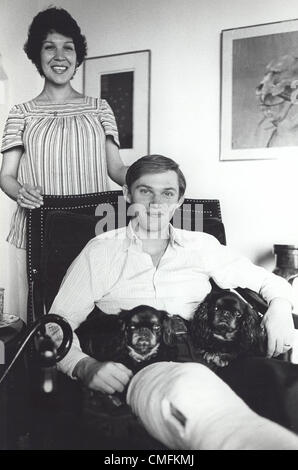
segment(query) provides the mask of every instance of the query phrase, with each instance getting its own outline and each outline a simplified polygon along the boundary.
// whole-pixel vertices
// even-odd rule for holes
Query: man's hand
[[[267,357],[277,356],[288,351],[292,347],[294,336],[294,325],[291,310],[291,304],[287,300],[280,298],[276,298],[271,301],[268,309],[262,320],[262,324],[266,330],[268,338]]]
[[[112,394],[116,392],[122,392],[132,376],[132,371],[120,363],[112,362],[99,362],[92,358],[88,357],[80,360],[73,370],[73,375],[83,381],[86,386],[94,390],[100,391],[108,394]]]

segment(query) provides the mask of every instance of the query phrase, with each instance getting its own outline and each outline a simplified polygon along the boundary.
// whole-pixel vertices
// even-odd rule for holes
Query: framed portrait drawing
[[[280,158],[286,156],[294,156],[298,159],[298,20],[293,20],[227,30],[223,30],[221,34],[221,84],[220,143],[220,160],[247,160]]]
[[[129,165],[135,161],[139,157],[150,153],[150,84],[151,50],[143,50],[131,52],[87,58],[84,63],[83,74],[83,88],[85,94],[106,99],[113,111],[116,119],[119,133],[120,147],[120,154],[125,164]]]

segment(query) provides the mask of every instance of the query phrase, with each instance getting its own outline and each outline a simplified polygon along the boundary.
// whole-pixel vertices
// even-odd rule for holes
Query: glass
[[[3,67],[2,62],[2,57],[0,53],[0,105],[2,104],[6,104],[7,94],[7,78],[8,78]]]
[[[4,288],[0,288],[0,317],[2,317],[4,312],[4,293],[5,289]]]

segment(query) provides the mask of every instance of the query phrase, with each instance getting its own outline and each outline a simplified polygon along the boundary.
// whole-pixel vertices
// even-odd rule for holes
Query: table
[[[0,450],[6,450],[15,446],[13,442],[17,441],[22,425],[22,410],[24,406],[23,397],[21,392],[25,370],[24,362],[21,357],[13,367],[8,375],[0,386]],[[18,343],[26,327],[25,323],[20,319],[6,328],[0,328],[0,332],[1,350],[4,344],[4,355],[5,363],[0,365],[0,378],[17,350]]]

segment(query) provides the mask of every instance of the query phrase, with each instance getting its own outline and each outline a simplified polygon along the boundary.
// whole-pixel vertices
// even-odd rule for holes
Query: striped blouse
[[[105,100],[89,97],[85,97],[83,101],[71,103],[39,103],[34,100],[14,106],[9,114],[4,131],[1,152],[20,146],[24,149],[20,162],[18,173],[18,181],[22,184],[27,183],[41,186],[43,194],[56,195],[70,195],[90,193],[107,190],[107,165],[105,153],[105,147],[106,135],[111,135],[119,147],[118,131],[114,115],[109,105]],[[26,248],[26,211],[18,205],[12,219],[10,231],[7,240],[19,248]]]

